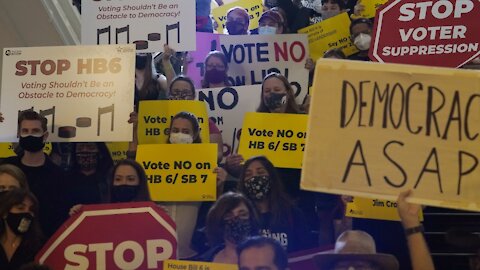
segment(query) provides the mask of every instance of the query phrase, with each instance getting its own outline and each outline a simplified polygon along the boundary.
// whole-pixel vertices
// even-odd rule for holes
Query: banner
[[[165,144],[149,145],[145,144],[138,146],[136,159],[144,168],[147,175],[150,195],[153,201],[216,201],[216,176],[213,171],[217,165],[217,144]]]
[[[129,146],[129,142],[106,142],[106,145],[109,151],[111,157],[115,165],[118,161],[125,159],[126,159],[127,149],[128,151]]]
[[[208,107],[208,116],[214,121],[221,132],[224,145],[223,149],[224,157],[237,152],[244,116],[246,112],[255,112],[260,103],[261,95],[261,85],[254,85],[252,86],[228,87],[222,88],[204,89],[198,90],[198,99],[207,103]]]
[[[164,0],[160,2],[153,0],[129,0],[95,1],[90,0],[82,2],[81,28],[82,44],[135,44],[137,50],[143,52],[154,52],[163,51],[163,45],[167,44],[172,48],[179,51],[190,51],[195,50],[195,35],[190,34],[196,32],[195,4],[195,0],[184,0],[180,1],[172,0]]]
[[[174,100],[170,101],[166,100],[158,100],[154,101],[141,101],[140,104],[138,119],[138,144],[156,144],[167,143],[171,120],[175,115],[181,112],[189,112],[196,116],[200,127],[200,135],[203,143],[209,143],[209,126],[208,117],[205,104],[203,102],[188,100]]]
[[[217,32],[221,34],[228,34],[225,24],[227,19],[227,14],[228,10],[232,8],[237,6],[245,8],[249,15],[249,30],[252,30],[258,28],[258,21],[262,13],[263,13],[262,0],[239,0],[228,4],[225,4],[219,7],[212,9],[211,13],[214,19],[218,25]]]
[[[285,75],[288,79],[294,90],[297,102],[301,103],[308,91],[308,70],[304,68],[306,60],[309,54],[307,35],[303,34],[290,34],[286,35],[242,35],[238,36],[224,35],[219,35],[218,42],[215,36],[201,35],[205,40],[198,41],[207,45],[212,50],[217,50],[222,51],[225,55],[229,64],[228,69],[229,82],[233,86],[237,86],[261,84],[265,76],[272,72],[277,72]],[[206,55],[202,56],[195,53],[196,58],[192,58],[187,72],[188,76],[195,78],[203,78],[204,70],[203,63]],[[197,80],[196,85],[201,84]]]
[[[188,261],[180,260],[165,260],[163,263],[163,269],[166,270],[190,269],[201,270],[238,270],[238,265],[234,264],[212,263],[208,262]]]
[[[412,202],[421,204],[480,211],[480,199],[478,195],[480,172],[478,159],[480,152],[478,145],[480,126],[480,73],[471,71],[402,65],[346,61],[323,60],[317,62],[309,119],[307,144],[303,165],[301,188],[309,190],[394,201],[400,192],[409,189],[413,190]],[[318,175],[328,176],[319,180]]]
[[[370,199],[355,197],[352,202],[347,203],[347,207],[345,211],[345,216],[358,218],[377,219],[382,220],[397,221],[401,221],[400,217],[397,210],[397,205],[396,201],[382,200],[374,199]],[[423,221],[423,211],[420,209],[419,216],[420,221]]]
[[[344,12],[338,15],[310,26],[298,30],[299,33],[308,34],[308,40],[310,51],[310,57],[315,60],[322,58],[325,52],[331,49],[336,48],[342,49],[343,52],[347,57],[359,51],[352,42],[350,38],[350,32],[349,28],[351,22],[348,13]]]
[[[250,112],[245,115],[239,149],[239,153],[246,159],[253,156],[264,155],[277,167],[284,168],[301,168],[305,144],[307,121],[308,116],[303,114],[253,113]]]
[[[5,118],[0,136],[0,141],[9,142],[17,141],[17,122],[20,111],[33,109],[48,119],[49,141],[56,142],[115,141],[132,141],[132,125],[128,124],[129,115],[133,110],[134,69],[135,53],[133,45],[106,45],[104,46],[73,46],[14,48],[4,49],[2,80],[2,86],[0,96],[0,110]]]

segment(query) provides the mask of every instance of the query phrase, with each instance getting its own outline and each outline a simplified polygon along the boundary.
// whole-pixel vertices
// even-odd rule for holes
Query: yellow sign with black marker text
[[[352,202],[349,202],[346,209],[345,216],[359,218],[376,219],[383,220],[396,221],[400,221],[397,209],[397,204],[395,201],[372,199],[355,197]],[[420,221],[423,221],[423,213],[421,210],[419,214]]]
[[[208,262],[186,261],[182,260],[167,260],[163,261],[163,269],[166,270],[177,270],[181,269],[186,270],[238,270],[238,265],[234,264],[212,263]]]
[[[14,143],[0,143],[0,158],[6,158],[12,156],[16,156],[15,150],[14,152],[15,147]],[[44,147],[43,150],[48,156],[51,152],[52,150],[52,144],[48,142],[47,142]]]
[[[225,25],[226,21],[226,17],[228,10],[232,8],[237,6],[245,8],[248,13],[250,18],[249,25],[249,30],[258,28],[258,21],[260,17],[263,12],[262,4],[262,0],[240,0],[227,4],[223,5],[219,7],[212,9],[212,13],[213,17],[218,24],[218,28],[216,29],[219,34],[223,34],[226,27]]]
[[[217,144],[211,144],[144,144],[138,146],[137,151],[136,159],[142,166],[147,174],[148,184],[150,195],[153,201],[214,201],[216,198],[216,176],[213,172],[217,165]]]
[[[141,101],[138,116],[138,144],[160,144],[167,143],[171,120],[177,113],[184,112],[188,112],[192,114],[197,118],[200,128],[200,135],[202,142],[207,143],[209,142],[209,120],[205,103],[200,101],[186,100],[173,100],[169,101],[165,100],[158,100],[154,101]]]
[[[245,114],[238,152],[246,159],[253,156],[264,155],[277,167],[284,168],[301,168],[305,144],[307,120],[308,116],[303,114],[256,113],[251,112]]]
[[[112,159],[115,164],[119,161],[125,159],[126,159],[126,154],[129,146],[129,142],[106,142],[106,145],[109,151],[110,155]]]
[[[308,34],[308,39],[310,54],[311,58],[315,60],[322,57],[326,51],[335,48],[340,48],[347,57],[359,51],[358,50],[351,41],[349,28],[351,21],[346,12],[345,12],[328,19],[302,29],[298,30],[298,33]]]
[[[361,12],[360,13],[358,17],[361,18],[374,18],[376,14],[376,10],[381,7],[381,6],[387,2],[387,0],[361,0],[357,2],[357,5],[360,4],[364,6],[364,10]]]

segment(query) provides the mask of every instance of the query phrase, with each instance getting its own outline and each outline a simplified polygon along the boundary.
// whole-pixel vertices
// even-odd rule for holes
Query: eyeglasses
[[[192,92],[188,90],[183,90],[185,91],[177,91],[171,92],[170,97],[170,99],[174,100],[177,99],[184,99],[189,97],[193,97],[193,96]]]

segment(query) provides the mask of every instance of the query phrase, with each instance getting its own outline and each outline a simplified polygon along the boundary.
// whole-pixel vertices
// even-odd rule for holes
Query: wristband
[[[424,232],[424,228],[423,225],[420,224],[419,226],[408,228],[404,230],[405,234],[407,237],[414,234],[418,233],[422,233]]]

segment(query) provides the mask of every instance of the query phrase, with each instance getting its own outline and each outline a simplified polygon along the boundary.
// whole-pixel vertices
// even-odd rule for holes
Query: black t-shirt
[[[82,204],[98,204],[104,202],[106,197],[107,182],[106,181],[106,173],[97,172],[91,175],[85,175],[79,172],[71,172],[68,176],[66,182],[67,187],[68,191],[68,198],[71,205]]]
[[[34,261],[34,257],[39,250],[40,246],[36,247],[32,250],[26,247],[22,241],[13,255],[10,261],[8,261],[7,256],[4,250],[2,245],[0,245],[0,270],[17,270],[23,265]]]

